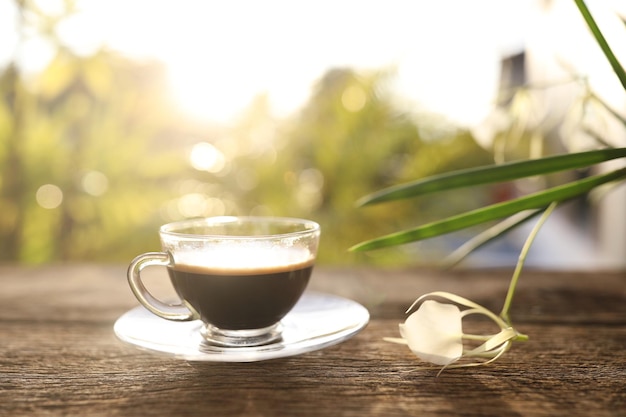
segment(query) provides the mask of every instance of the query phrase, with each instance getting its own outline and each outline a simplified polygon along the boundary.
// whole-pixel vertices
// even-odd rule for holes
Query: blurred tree
[[[14,87],[4,94],[1,141],[4,145],[2,185],[3,221],[2,259],[36,262],[79,259],[118,259],[120,254],[140,245],[145,236],[138,231],[159,222],[157,215],[161,201],[170,193],[168,186],[187,165],[182,153],[171,153],[171,147],[177,140],[172,110],[161,88],[164,78],[160,67],[139,66],[103,53],[87,58],[79,58],[61,50],[54,60],[38,78],[33,89],[28,89],[13,68],[3,74],[0,81]]]
[[[2,214],[0,218],[0,232],[2,236],[0,240],[0,257],[4,260],[17,260],[21,244],[21,227],[24,222],[22,207],[22,192],[24,185],[22,153],[19,146],[22,141],[22,135],[24,122],[22,117],[23,113],[15,110],[21,108],[24,94],[23,88],[18,81],[18,76],[15,66],[10,66],[0,79],[0,88],[3,93],[3,99],[0,103],[0,141],[2,147],[0,153],[2,172],[0,185],[2,189],[0,203]]]
[[[319,258],[320,263],[379,262],[421,261],[413,254],[398,252],[353,259],[346,249],[361,240],[405,226],[408,219],[430,220],[434,215],[479,205],[489,194],[465,191],[447,194],[436,200],[416,201],[355,210],[355,201],[361,196],[387,186],[446,170],[490,163],[492,158],[477,146],[470,135],[428,115],[416,117],[400,111],[386,84],[394,74],[385,71],[359,74],[349,69],[332,69],[320,79],[310,100],[300,112],[284,120],[273,116],[267,96],[259,96],[233,126],[217,126],[191,120],[177,111],[167,92],[167,80],[161,64],[134,62],[103,50],[89,56],[78,56],[57,41],[53,27],[64,15],[44,16],[32,2],[19,2],[23,26],[30,26],[56,46],[56,55],[41,73],[25,75],[13,62],[0,75],[0,261],[37,263],[55,261],[127,261],[140,252],[159,249],[157,228],[162,223],[188,217],[223,215],[277,215],[308,217],[320,222],[325,232]],[[74,5],[66,1],[66,15]]]
[[[481,202],[479,193],[452,194],[439,202],[436,207],[426,207],[419,201],[355,210],[355,202],[362,196],[377,189],[408,179],[427,175],[449,169],[491,163],[491,157],[479,147],[467,133],[455,131],[439,140],[425,141],[420,132],[419,121],[398,110],[393,96],[386,87],[391,74],[384,72],[358,74],[348,69],[335,69],[326,73],[319,82],[311,99],[306,106],[295,118],[278,129],[273,129],[277,154],[271,165],[257,168],[258,186],[248,195],[258,204],[265,208],[265,212],[314,218],[321,223],[325,238],[319,254],[320,262],[335,263],[354,262],[347,250],[355,242],[406,224],[406,219],[420,218],[424,222],[433,216],[432,210],[459,210]],[[396,263],[408,260],[406,253],[386,253],[382,259],[374,258],[375,262]],[[433,123],[432,116],[424,116],[424,124]],[[412,253],[412,262],[418,261]]]
[[[19,2],[22,32],[27,32],[25,25],[35,26],[37,35],[51,40],[56,46],[56,56],[42,72],[34,75],[22,73],[14,61],[0,75],[0,160],[1,167],[0,200],[3,214],[0,221],[0,260],[36,263],[63,260],[117,260],[145,248],[148,241],[157,246],[155,227],[162,221],[157,217],[160,204],[172,189],[168,186],[187,165],[182,153],[171,153],[171,147],[179,138],[175,113],[164,91],[165,73],[159,64],[137,64],[103,51],[89,57],[76,56],[54,38],[54,25],[62,16],[47,17],[31,2]],[[72,12],[72,2],[66,2],[66,14]]]

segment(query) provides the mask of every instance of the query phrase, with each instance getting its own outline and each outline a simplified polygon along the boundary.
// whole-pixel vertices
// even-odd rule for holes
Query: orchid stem
[[[510,282],[504,305],[500,314],[500,316],[507,324],[511,325],[509,317],[509,311],[518,281],[526,259],[529,250],[539,231],[547,219],[558,204],[557,202],[552,202],[545,210],[527,238],[519,256],[517,264]]]

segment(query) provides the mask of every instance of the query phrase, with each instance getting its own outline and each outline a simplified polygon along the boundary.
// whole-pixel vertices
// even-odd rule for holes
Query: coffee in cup
[[[308,220],[266,217],[218,217],[183,221],[162,226],[160,234],[163,251],[143,254],[134,259],[128,270],[129,285],[137,298],[150,312],[166,319],[182,321],[199,319],[204,323],[202,332],[207,342],[223,346],[254,346],[268,343],[280,339],[280,321],[295,305],[307,287],[314,265],[321,230],[317,223]],[[140,278],[141,269],[151,265],[166,266],[173,286],[183,304],[173,306],[159,301],[148,292]]]

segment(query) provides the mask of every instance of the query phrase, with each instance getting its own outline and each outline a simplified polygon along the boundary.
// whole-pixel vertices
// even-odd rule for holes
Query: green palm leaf
[[[442,261],[442,265],[447,268],[451,268],[460,262],[472,252],[536,216],[544,212],[540,209],[516,213],[479,234],[466,242],[449,255]]]
[[[626,168],[622,168],[603,175],[597,175],[515,199],[474,210],[423,225],[419,227],[391,234],[357,244],[349,250],[354,251],[364,251],[388,247],[416,241],[445,234],[490,221],[503,218],[525,210],[545,208],[553,202],[561,202],[582,195],[603,184],[620,179],[626,178]]]
[[[585,167],[605,161],[622,157],[626,157],[626,148],[609,148],[599,150],[554,156],[531,160],[514,162],[498,165],[493,165],[456,171],[433,176],[420,180],[384,189],[364,197],[356,203],[360,206],[401,199],[409,198],[428,193],[484,184],[508,181],[526,177]]]
[[[581,14],[594,37],[614,71],[618,77],[624,89],[626,90],[626,72],[617,59],[607,42],[601,31],[583,0],[574,0]]]

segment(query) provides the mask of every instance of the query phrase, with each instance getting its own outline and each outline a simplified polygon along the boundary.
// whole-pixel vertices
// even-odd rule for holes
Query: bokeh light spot
[[[314,168],[310,168],[302,171],[299,176],[298,181],[299,182],[298,189],[296,196],[297,200],[301,207],[313,210],[319,207],[322,202],[322,193],[324,182],[324,177],[322,172]]]
[[[178,201],[177,207],[182,216],[190,218],[191,217],[198,217],[203,216],[207,208],[206,196],[202,194],[198,193],[190,193],[181,197]]]
[[[346,88],[343,93],[341,100],[344,107],[347,111],[353,112],[357,112],[361,110],[365,105],[367,101],[367,98],[365,93],[361,87],[352,85]]]
[[[43,208],[48,209],[54,209],[60,206],[63,200],[63,193],[61,189],[57,186],[53,184],[47,184],[40,186],[36,193],[36,200],[39,205]]]
[[[193,168],[197,170],[210,172],[213,173],[217,173],[224,169],[226,162],[224,155],[221,151],[211,144],[206,142],[199,142],[193,146],[190,156],[190,162]]]
[[[104,194],[108,189],[109,183],[107,176],[101,172],[97,171],[90,171],[83,176],[81,183],[83,190],[87,193],[93,196],[100,196]]]

